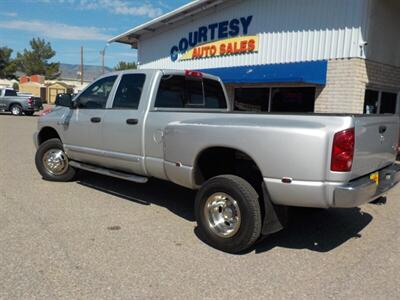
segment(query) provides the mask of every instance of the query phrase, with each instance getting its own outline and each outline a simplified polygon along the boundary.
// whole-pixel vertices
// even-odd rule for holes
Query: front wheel
[[[254,188],[245,180],[240,177],[232,175],[220,175],[212,178],[203,184],[196,197],[195,204],[195,213],[200,235],[206,243],[220,250],[231,253],[237,253],[247,249],[257,240],[261,233],[262,221],[260,205],[258,199],[258,195]]]
[[[67,156],[64,152],[63,146],[60,140],[56,138],[45,141],[41,144],[37,150],[35,158],[35,162],[37,169],[42,176],[44,180],[65,182],[73,179],[75,175],[75,169],[69,165],[69,161]]]

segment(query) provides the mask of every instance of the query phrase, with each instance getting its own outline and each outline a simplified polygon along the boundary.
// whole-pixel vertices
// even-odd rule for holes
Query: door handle
[[[386,132],[387,128],[387,127],[383,125],[379,127],[379,133],[382,134]]]
[[[138,119],[127,119],[126,122],[128,125],[134,125],[138,124]]]
[[[93,117],[89,120],[93,123],[97,123],[101,122],[101,118],[99,117]]]

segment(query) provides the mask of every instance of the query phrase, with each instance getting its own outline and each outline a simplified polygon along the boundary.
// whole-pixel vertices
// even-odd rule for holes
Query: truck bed
[[[172,122],[167,127],[164,140],[165,148],[166,171],[171,180],[191,188],[195,186],[188,175],[180,174],[175,167],[175,162],[180,162],[185,167],[180,170],[189,172],[196,163],[197,154],[210,147],[226,147],[240,150],[254,160],[261,171],[275,203],[285,205],[319,207],[329,207],[333,205],[333,191],[335,187],[344,185],[360,177],[370,174],[394,163],[396,158],[399,129],[399,120],[397,115],[380,115],[372,116],[341,114],[282,114],[214,113],[212,114],[199,114],[197,119]],[[347,172],[335,172],[331,170],[331,159],[334,136],[338,131],[354,128],[355,136],[355,144],[352,169]],[[291,184],[282,183],[282,178],[290,178]],[[181,181],[184,176],[188,181]],[[384,128],[384,132],[378,132]]]

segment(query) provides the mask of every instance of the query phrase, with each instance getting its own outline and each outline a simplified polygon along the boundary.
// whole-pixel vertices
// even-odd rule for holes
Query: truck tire
[[[69,161],[67,156],[64,152],[63,145],[61,141],[57,138],[53,138],[46,141],[41,144],[37,150],[35,157],[35,161],[36,167],[39,172],[45,180],[63,182],[71,181],[74,177],[76,172],[74,168],[69,165]]]
[[[11,115],[18,116],[22,115],[22,106],[18,104],[12,104],[10,108],[10,112],[13,114]]]
[[[205,182],[198,192],[195,201],[195,213],[198,226],[198,232],[203,241],[215,248],[230,253],[237,253],[247,249],[259,238],[262,226],[262,219],[260,205],[258,199],[258,195],[253,187],[245,180],[240,177],[232,175],[220,175],[212,178]]]

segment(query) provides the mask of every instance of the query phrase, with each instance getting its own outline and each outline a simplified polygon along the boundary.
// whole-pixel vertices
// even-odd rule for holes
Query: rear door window
[[[127,74],[123,75],[118,87],[113,103],[113,108],[118,109],[137,109],[139,105],[140,99],[142,93],[143,87],[145,80],[145,74]]]
[[[209,79],[195,78],[187,77],[179,75],[164,75],[161,80],[155,103],[155,108],[182,108],[205,109],[223,109],[227,108],[225,96],[221,84],[217,81]]]
[[[17,96],[17,95],[16,91],[12,90],[10,90],[6,89],[5,92],[5,96]]]

